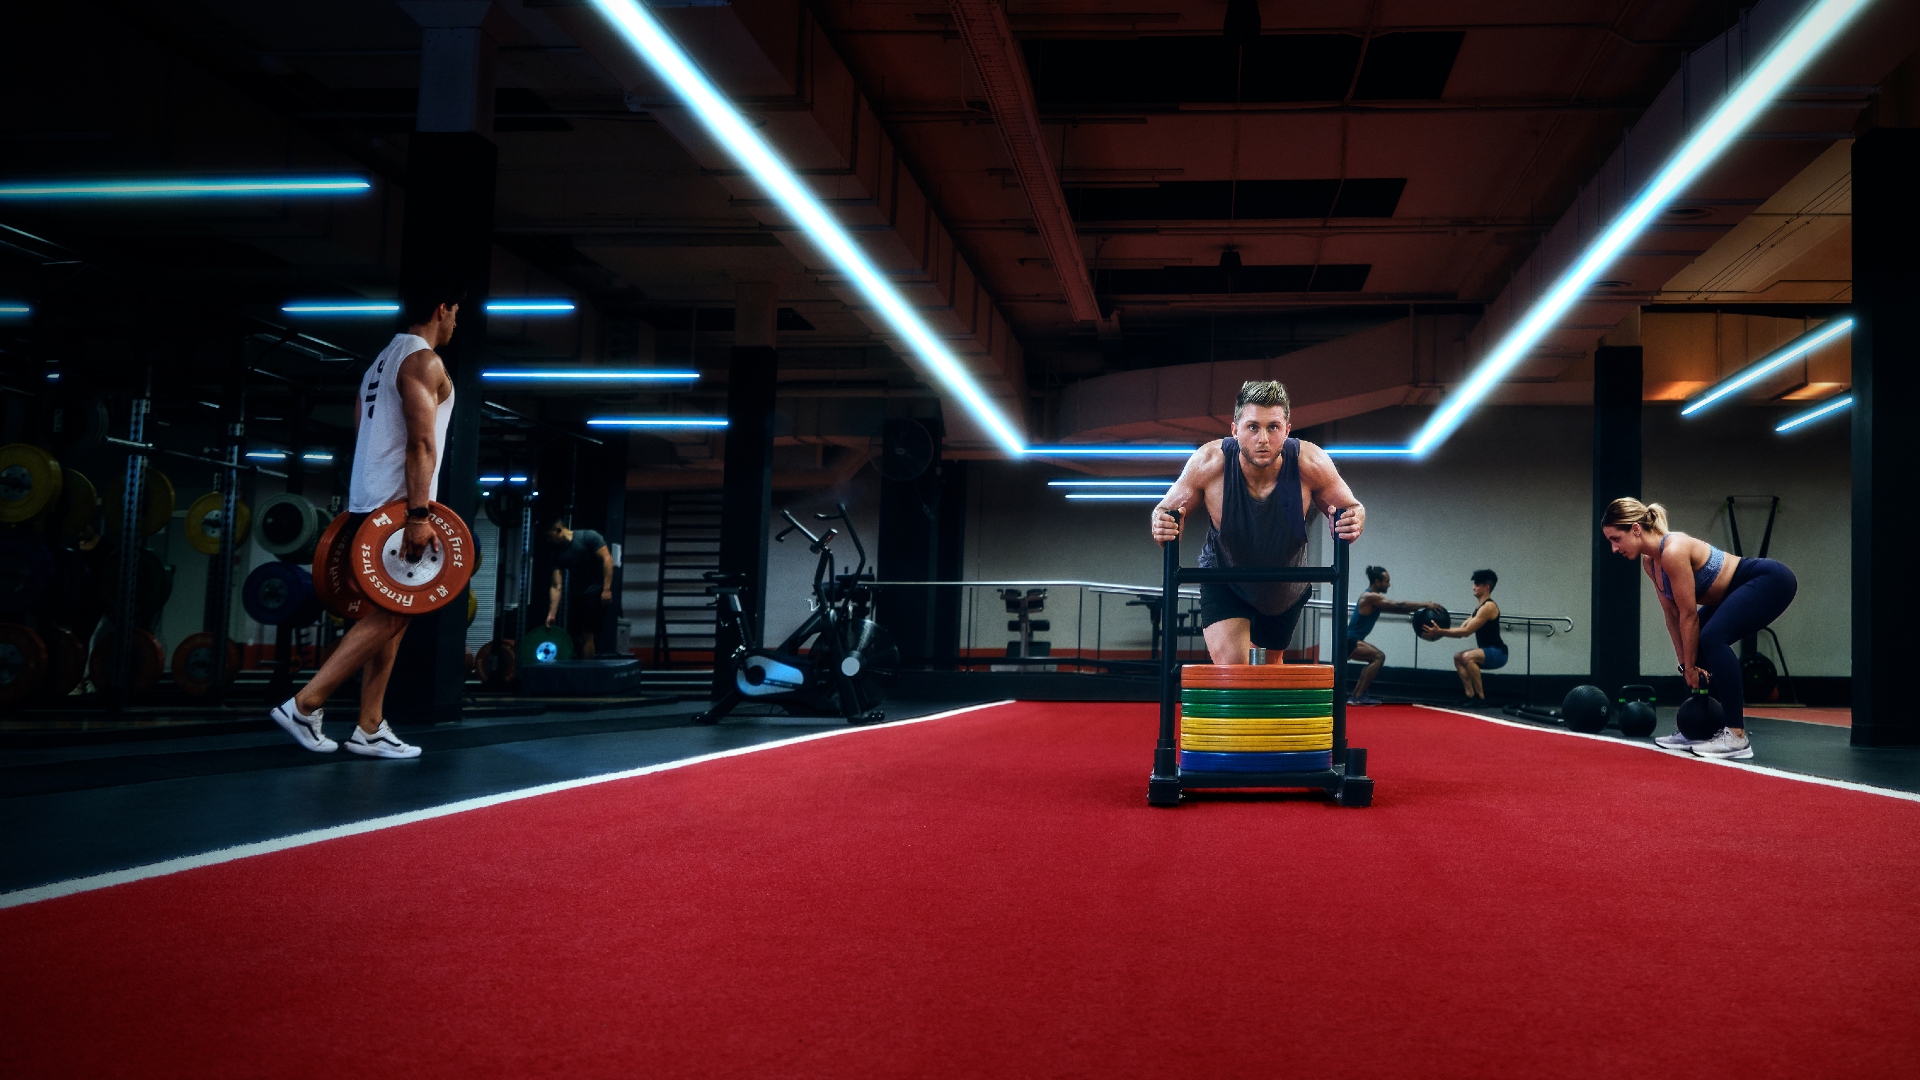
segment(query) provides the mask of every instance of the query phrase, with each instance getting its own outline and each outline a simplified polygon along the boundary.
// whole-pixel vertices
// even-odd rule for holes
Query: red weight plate
[[[405,499],[392,502],[369,514],[357,531],[353,541],[351,570],[361,593],[374,605],[401,615],[423,615],[459,601],[472,575],[474,542],[466,523],[440,502],[429,503],[427,520],[435,539],[417,561],[409,562],[402,553],[401,540],[406,522],[407,505]]]
[[[1210,665],[1188,664],[1181,668],[1181,686],[1193,688],[1332,688],[1334,681],[1334,671],[1330,665],[1307,664],[1271,665]]]
[[[146,629],[135,629],[132,653],[132,668],[129,689],[134,695],[143,695],[153,690],[157,683],[166,661],[164,650],[156,637]],[[104,691],[112,686],[110,674],[115,634],[109,632],[102,635],[90,660],[89,675],[96,688]]]
[[[0,623],[0,705],[16,705],[33,697],[41,690],[48,673],[49,659],[46,647],[40,636],[27,626],[13,623]]]
[[[351,515],[344,512],[335,518],[322,533],[316,544],[312,578],[315,593],[327,611],[342,619],[357,620],[367,613],[368,603],[351,571],[353,534],[344,528]]]
[[[183,639],[173,653],[171,671],[176,686],[184,692],[195,697],[203,696],[211,691],[213,684],[214,635],[209,632],[198,632]],[[227,644],[227,663],[224,682],[231,687],[242,663],[242,653],[238,645],[230,640]]]
[[[67,696],[80,684],[86,673],[87,659],[84,643],[71,631],[63,627],[51,626],[44,628],[42,634],[48,653],[48,677],[42,688],[42,697],[59,698]]]

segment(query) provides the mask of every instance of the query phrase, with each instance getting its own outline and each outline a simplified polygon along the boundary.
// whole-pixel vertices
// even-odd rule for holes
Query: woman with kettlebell
[[[1661,604],[1680,670],[1691,690],[1706,688],[1723,712],[1722,727],[1707,738],[1691,738],[1684,732],[1655,739],[1659,745],[1721,759],[1749,759],[1754,753],[1743,723],[1742,668],[1731,645],[1770,625],[1788,608],[1797,592],[1797,581],[1791,569],[1776,560],[1735,556],[1682,532],[1670,532],[1665,507],[1622,497],[1609,504],[1600,527],[1615,554],[1640,560]]]

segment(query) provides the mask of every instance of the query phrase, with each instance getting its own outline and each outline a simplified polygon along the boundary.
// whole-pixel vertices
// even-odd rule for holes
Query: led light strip
[[[23,303],[0,303],[0,317],[23,317],[31,314],[31,306]]]
[[[401,309],[398,303],[378,302],[338,301],[334,302],[295,302],[282,305],[281,310],[286,315],[397,315]]]
[[[1789,362],[1838,337],[1852,328],[1855,321],[1850,317],[1831,321],[1796,339],[1778,351],[1739,372],[1685,405],[1681,410],[1681,416],[1691,415],[1771,374]]]
[[[1049,480],[1046,486],[1064,488],[1108,488],[1169,487],[1174,481],[1169,479],[1109,480],[1079,480]]]
[[[1481,402],[1526,354],[1661,209],[1690,181],[1694,179],[1868,0],[1817,0],[1771,51],[1694,132],[1641,193],[1554,284],[1417,433],[1403,456],[1422,457],[1457,429],[1469,411]],[[1329,454],[1348,452],[1345,448],[1327,447]]]
[[[1378,457],[1399,456],[1412,456],[1415,452],[1411,446],[1328,446],[1323,448],[1330,456]]]
[[[1158,501],[1164,497],[1165,492],[1141,492],[1079,493],[1065,494],[1066,500],[1085,501]]]
[[[1033,457],[1187,457],[1195,453],[1196,447],[1178,445],[1083,444],[1079,445],[1054,445],[1029,447],[1024,450],[1025,455]]]
[[[128,181],[70,181],[0,184],[0,199],[81,198],[130,198],[235,195],[244,196],[353,193],[369,190],[372,184],[360,177],[314,177],[293,179],[247,178],[221,179],[213,178]]]
[[[592,4],[685,103],[708,130],[846,275],[973,416],[1005,450],[1017,458],[1027,453],[1024,444],[1007,419],[994,408],[978,384],[820,202],[722,96],[647,9],[632,0],[591,0]]]
[[[619,370],[609,369],[517,369],[509,370],[484,371],[479,374],[482,379],[542,381],[696,381],[700,374],[695,371],[656,369]]]
[[[587,422],[588,426],[599,427],[693,428],[726,428],[729,420],[722,417],[674,416],[654,417],[602,417],[590,418]]]
[[[1849,408],[1853,402],[1853,395],[1847,394],[1841,397],[1824,403],[1812,409],[1789,418],[1776,426],[1775,432],[1786,432],[1823,417]]]
[[[576,311],[576,306],[573,302],[562,299],[549,299],[527,300],[488,300],[485,305],[488,314],[548,315],[567,314]]]

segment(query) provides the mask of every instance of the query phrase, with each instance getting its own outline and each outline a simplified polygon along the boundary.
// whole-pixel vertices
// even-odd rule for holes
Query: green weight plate
[[[1181,715],[1201,718],[1244,719],[1313,718],[1330,715],[1330,704],[1326,703],[1299,705],[1246,705],[1242,706],[1187,704],[1182,703]]]
[[[528,633],[516,646],[518,667],[526,668],[570,660],[574,654],[571,638],[563,629],[556,627],[542,627]]]
[[[1249,690],[1213,689],[1182,689],[1180,699],[1183,704],[1202,705],[1330,705],[1333,699],[1332,689],[1253,689]]]

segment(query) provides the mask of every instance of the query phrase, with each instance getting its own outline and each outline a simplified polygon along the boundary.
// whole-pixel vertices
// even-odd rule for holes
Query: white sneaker
[[[422,752],[419,747],[405,743],[392,732],[387,722],[383,720],[378,730],[370,735],[356,725],[353,733],[345,745],[349,751],[366,756],[389,758],[411,758],[419,756]]]
[[[1699,756],[1723,759],[1749,759],[1754,757],[1750,741],[1747,737],[1734,735],[1731,729],[1722,728],[1713,739],[1692,748],[1692,752]]]
[[[270,718],[284,730],[302,747],[313,752],[328,753],[335,751],[339,745],[333,740],[325,736],[322,729],[324,710],[319,710],[310,715],[301,713],[296,706],[294,698],[290,699],[270,711]]]
[[[1688,750],[1694,747],[1705,745],[1712,740],[1698,740],[1692,739],[1678,732],[1669,735],[1657,737],[1652,742],[1661,747],[1676,750]]]

